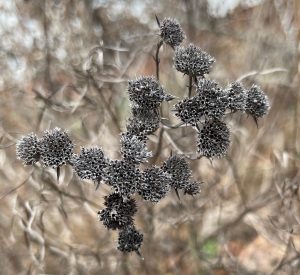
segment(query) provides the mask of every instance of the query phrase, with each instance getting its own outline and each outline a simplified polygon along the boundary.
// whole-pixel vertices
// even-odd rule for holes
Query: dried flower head
[[[165,172],[161,169],[157,167],[151,167],[153,168],[146,169],[142,174],[142,178],[140,182],[137,187],[139,195],[141,195],[142,196],[144,200],[149,201],[156,203],[166,196],[166,194],[170,191],[171,177],[168,173]]]
[[[168,101],[173,99],[173,96],[166,93],[159,83],[155,78],[151,76],[146,76],[148,77],[143,76],[129,82],[128,88],[129,98],[133,105],[144,108],[157,108],[162,101]]]
[[[74,146],[68,135],[66,131],[62,130],[59,128],[55,128],[52,130],[46,130],[43,136],[40,141],[40,146],[41,160],[44,166],[56,168],[68,162],[72,156],[72,151]]]
[[[106,166],[107,165],[107,161],[104,156],[102,149],[96,146],[97,147],[87,148],[81,148],[81,150],[80,154],[76,157],[72,157],[73,168],[77,175],[82,179],[89,179],[94,181],[95,182],[99,182],[102,180],[103,170]]]
[[[139,250],[143,241],[143,234],[137,231],[134,226],[127,226],[122,230],[120,231],[118,241],[118,249],[123,252],[132,252],[134,251],[139,253]]]
[[[250,115],[255,119],[262,117],[267,114],[270,107],[268,98],[265,94],[261,89],[261,88],[256,85],[253,85],[247,92],[246,112]]]
[[[209,119],[219,119],[223,117],[225,113],[227,105],[227,98],[221,87],[214,81],[212,81],[205,79],[201,79],[203,80],[199,80],[197,87],[197,95],[196,95],[199,105],[198,104],[199,112],[199,116],[204,116],[206,120]]]
[[[147,140],[143,137],[132,134],[129,132],[127,132],[122,134],[121,139],[121,152],[125,160],[131,163],[135,164],[139,164],[147,161],[152,155],[152,153],[147,150],[146,141]]]
[[[188,164],[184,158],[184,157],[179,156],[175,155],[170,157],[163,163],[162,170],[170,174],[171,178],[171,187],[175,188],[176,189],[182,189],[185,185],[187,181],[188,181],[191,175],[191,171]]]
[[[176,19],[166,18],[160,22],[160,37],[162,38],[163,42],[169,45],[173,48],[180,45],[184,39],[185,35],[179,23]]]
[[[139,183],[141,175],[140,171],[133,165],[124,160],[115,160],[110,162],[104,170],[105,176],[105,181],[114,188],[115,192],[119,193],[122,196],[126,198],[135,193],[138,182]]]
[[[208,121],[204,124],[202,129],[199,133],[198,146],[198,152],[202,155],[208,158],[212,158],[216,157],[219,158],[225,156],[228,150],[230,143],[230,132],[226,124],[219,120],[211,120],[213,121]]]
[[[39,141],[37,137],[34,133],[27,134],[29,135],[24,136],[17,142],[16,147],[16,152],[17,158],[23,161],[24,165],[32,165],[37,162],[40,158],[40,154]]]
[[[174,63],[175,69],[187,75],[192,76],[204,76],[204,75],[209,73],[211,68],[211,66],[215,61],[216,60],[207,53],[203,51],[198,47],[192,44],[191,44],[187,47],[177,47],[175,52]]]
[[[246,107],[247,95],[247,94],[244,88],[240,82],[234,82],[230,84],[230,85],[225,91],[227,99],[227,108],[234,112],[236,111],[240,111],[244,112]]]
[[[196,125],[197,122],[199,122],[203,114],[203,113],[199,107],[199,99],[197,96],[190,98],[185,98],[181,101],[174,105],[175,116],[177,116],[183,122],[187,124]]]
[[[129,120],[129,122],[127,126],[127,131],[132,134],[135,135],[143,137],[147,135],[149,135],[156,131],[159,127],[160,120],[160,116],[157,110],[156,109],[152,110],[152,109],[133,107],[132,110],[132,116]]]
[[[137,206],[135,200],[131,198],[131,199],[124,200],[120,194],[114,193],[104,197],[105,200],[104,205],[107,207],[98,212],[99,220],[103,222],[104,226],[112,230],[125,228],[123,227],[133,224],[133,217],[137,210]]]
[[[194,181],[190,181],[188,182],[187,182],[185,186],[184,185],[183,190],[185,195],[187,194],[193,196],[199,194],[200,192],[201,185],[200,182]]]

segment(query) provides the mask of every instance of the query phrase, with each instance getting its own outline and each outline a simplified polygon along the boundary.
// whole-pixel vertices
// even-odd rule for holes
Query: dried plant
[[[174,188],[179,198],[179,190],[185,195],[196,196],[200,191],[201,183],[192,179],[192,172],[189,166],[185,155],[173,154],[159,166],[149,164],[153,154],[147,147],[149,135],[153,134],[157,129],[165,127],[166,122],[162,123],[160,109],[163,102],[174,101],[175,97],[165,90],[159,81],[159,50],[164,43],[174,49],[174,68],[189,77],[188,95],[174,104],[173,111],[180,121],[179,125],[172,128],[179,128],[183,125],[193,128],[197,133],[198,158],[205,157],[211,159],[224,157],[227,153],[230,143],[230,130],[226,124],[225,117],[237,112],[249,114],[256,121],[267,114],[269,107],[268,98],[258,86],[254,85],[247,91],[240,82],[234,82],[224,89],[216,82],[207,78],[215,59],[195,45],[181,46],[185,35],[180,25],[176,19],[166,18],[161,21],[157,18],[160,33],[155,56],[156,68],[156,76],[141,76],[128,82],[128,93],[132,115],[128,121],[126,131],[121,134],[120,145],[120,151],[121,159],[113,160],[104,155],[104,151],[98,147],[82,148],[79,154],[73,151],[75,146],[67,132],[58,128],[51,130],[46,130],[41,138],[32,133],[21,138],[17,145],[17,157],[27,165],[32,165],[39,161],[46,167],[51,167],[57,169],[57,175],[59,179],[59,170],[62,165],[70,165],[79,178],[92,180],[98,187],[101,181],[112,188],[111,194],[105,197],[105,208],[98,212],[99,219],[107,229],[119,230],[118,249],[123,252],[135,252],[141,255],[140,250],[143,240],[143,234],[135,229],[134,216],[138,209],[134,197],[137,193],[146,201],[158,203]]]

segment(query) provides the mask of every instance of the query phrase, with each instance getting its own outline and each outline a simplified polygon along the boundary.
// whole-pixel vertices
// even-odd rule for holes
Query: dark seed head
[[[177,47],[175,52],[174,63],[175,69],[187,75],[192,76],[203,76],[209,73],[212,65],[216,60],[207,53],[203,51],[198,47],[192,44],[187,47]]]
[[[185,35],[179,23],[176,19],[166,18],[160,22],[160,37],[162,38],[163,42],[169,45],[174,48],[177,46],[179,46],[184,39]]]
[[[27,134],[29,135],[24,136],[17,142],[16,147],[16,152],[17,158],[23,161],[24,165],[32,165],[37,162],[40,158],[40,154],[39,141],[37,137],[34,133]]]
[[[53,130],[49,130],[45,131],[43,136],[40,141],[40,147],[41,161],[45,167],[51,167],[56,168],[68,162],[72,156],[72,152],[74,146],[66,131],[62,130],[59,128],[54,128]]]
[[[137,231],[134,226],[127,226],[122,230],[120,231],[118,241],[118,249],[123,252],[134,252],[132,251],[138,252],[140,248],[143,241],[143,234]]]
[[[256,119],[264,116],[268,113],[270,106],[268,98],[262,90],[257,85],[253,85],[247,92],[246,112],[254,118]]]
[[[227,126],[224,122],[217,120],[211,120],[213,121],[208,121],[203,125],[203,129],[199,132],[198,145],[198,152],[202,155],[208,158],[220,158],[225,156],[228,150],[230,143],[230,132]]]

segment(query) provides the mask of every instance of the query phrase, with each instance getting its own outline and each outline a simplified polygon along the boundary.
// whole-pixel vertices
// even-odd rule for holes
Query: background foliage
[[[299,177],[299,88],[300,8],[298,0],[226,1],[169,0],[165,1],[66,0],[8,1],[0,2],[0,96],[1,136],[0,165],[0,274],[264,274],[295,274],[299,268],[300,248],[299,230],[300,226],[298,181]],[[109,192],[104,186],[95,193],[93,183],[79,181],[68,168],[62,169],[60,183],[56,184],[56,173],[50,169],[24,167],[15,157],[15,141],[24,134],[34,131],[40,132],[54,126],[68,129],[78,146],[101,145],[110,158],[118,158],[120,131],[124,129],[129,113],[127,88],[127,80],[139,75],[155,74],[155,64],[152,57],[158,40],[155,13],[159,18],[176,17],[186,31],[188,40],[196,44],[216,58],[211,77],[224,85],[239,79],[246,85],[257,82],[270,98],[272,108],[267,117],[260,121],[258,130],[252,119],[244,115],[230,119],[233,141],[227,158],[213,161],[202,159],[191,162],[194,179],[204,181],[201,194],[194,198],[185,196],[180,202],[174,193],[156,206],[140,201],[137,222],[145,237],[141,251],[144,261],[134,254],[125,256],[115,249],[117,238],[116,232],[108,232],[97,219],[97,211],[103,207],[103,197]],[[157,163],[161,163],[172,151],[195,152],[194,132],[187,129],[168,130],[164,135]],[[187,91],[187,79],[172,68],[172,48],[164,47],[161,53],[161,83],[173,94],[182,98]],[[159,133],[151,138],[152,149],[156,149]],[[162,114],[169,116],[168,108],[173,107],[165,104]]]

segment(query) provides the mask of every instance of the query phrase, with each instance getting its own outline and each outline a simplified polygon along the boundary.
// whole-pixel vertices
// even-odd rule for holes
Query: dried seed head
[[[224,122],[217,120],[208,121],[203,125],[203,129],[199,132],[198,147],[198,152],[202,155],[208,158],[219,158],[225,156],[228,150],[230,143],[230,132],[227,126]]]
[[[257,85],[253,85],[247,92],[246,112],[254,118],[256,119],[262,117],[268,113],[270,107],[268,98],[262,90]]]
[[[39,141],[37,137],[34,133],[27,134],[29,135],[24,136],[17,142],[16,147],[16,152],[17,158],[23,161],[24,165],[32,165],[37,162],[40,158],[40,154]]]
[[[130,134],[138,136],[144,137],[147,135],[151,134],[156,131],[159,127],[160,120],[160,116],[157,110],[155,110],[144,108],[133,107],[132,110],[132,116],[129,120],[129,122],[127,126],[127,130]]]
[[[119,232],[118,245],[118,249],[123,252],[134,252],[132,251],[138,252],[140,248],[143,241],[143,234],[138,232],[135,228],[134,226],[128,226]]]
[[[168,173],[171,177],[171,187],[175,188],[176,189],[181,189],[185,186],[191,175],[191,171],[188,165],[188,164],[184,158],[176,155],[169,157],[169,159],[165,161],[162,167],[162,170]]]
[[[143,108],[148,108],[153,109],[158,108],[162,101],[168,101],[173,99],[173,96],[166,93],[159,83],[155,78],[151,76],[145,77],[140,77],[135,80],[129,81],[128,92],[130,101],[136,106]]]
[[[171,177],[168,173],[165,172],[161,169],[157,167],[151,167],[153,168],[146,169],[142,174],[142,178],[140,182],[137,187],[139,195],[141,195],[142,196],[144,200],[149,201],[156,203],[166,196],[166,194],[170,191]]]
[[[68,162],[72,156],[72,151],[74,146],[68,135],[66,131],[62,130],[59,128],[54,128],[53,130],[49,130],[45,131],[43,136],[40,141],[40,145],[41,161],[45,167],[49,167],[56,168]]]
[[[125,228],[123,227],[133,224],[133,217],[137,210],[137,206],[135,200],[131,199],[123,200],[123,198],[120,194],[114,193],[107,196],[105,196],[105,200],[104,204],[106,208],[98,212],[99,220],[103,222],[104,226],[112,230]]]
[[[127,132],[122,134],[121,139],[121,152],[124,158],[124,160],[134,164],[139,164],[147,161],[152,155],[152,153],[147,150],[146,139],[143,137],[131,134],[130,132]]]
[[[179,119],[180,117],[181,121],[187,124],[196,125],[197,122],[199,122],[203,114],[203,113],[199,107],[199,102],[198,97],[193,97],[191,98],[185,98],[181,101],[174,105],[175,114]]]
[[[160,22],[160,37],[162,38],[163,42],[169,45],[173,48],[180,45],[183,40],[184,40],[185,36],[185,35],[179,23],[176,19],[166,18]]]
[[[247,94],[244,88],[240,82],[234,82],[230,84],[230,86],[226,89],[225,93],[227,98],[227,108],[234,112],[236,111],[240,111],[244,112],[246,107],[247,95]]]
[[[211,66],[215,61],[216,60],[207,53],[203,51],[198,47],[192,44],[191,44],[187,47],[177,47],[175,52],[174,63],[175,69],[187,75],[192,76],[204,76],[204,75],[209,73],[211,68]]]
[[[104,170],[105,177],[104,180],[110,185],[114,188],[115,192],[120,194],[122,197],[127,198],[131,195],[135,193],[137,185],[140,180],[141,174],[139,170],[133,165],[124,160],[115,160],[110,162]]]
[[[227,98],[221,87],[214,81],[203,79],[198,82],[197,89],[197,94],[196,96],[198,101],[199,115],[204,116],[206,120],[209,119],[219,119],[223,117],[225,113],[227,105]]]
[[[187,182],[185,186],[183,188],[184,194],[187,194],[193,196],[199,194],[201,190],[200,189],[201,185],[200,182],[195,181],[191,182],[189,182],[191,181]]]
[[[95,182],[100,182],[102,178],[103,173],[103,169],[107,166],[107,161],[104,156],[102,149],[96,146],[97,147],[87,148],[81,148],[81,150],[80,154],[76,157],[72,157],[73,168],[78,176],[82,179],[89,179],[94,181]]]

